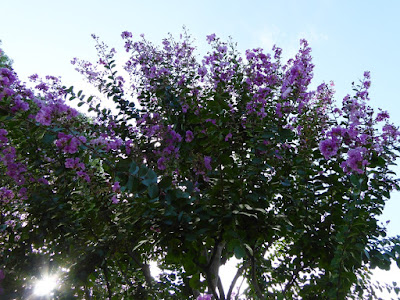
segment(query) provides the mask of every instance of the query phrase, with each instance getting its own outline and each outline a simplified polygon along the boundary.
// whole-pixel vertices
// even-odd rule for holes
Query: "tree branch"
[[[256,293],[259,298],[260,299],[264,299],[262,292],[258,284],[257,279],[256,270],[256,266],[254,258],[254,256],[251,256],[251,275],[252,273],[251,280]]]
[[[230,299],[233,291],[233,289],[235,286],[237,281],[242,274],[243,272],[249,265],[250,264],[249,261],[246,261],[237,271],[235,276],[231,283],[227,296],[227,299]]]
[[[141,269],[143,274],[145,278],[146,284],[151,288],[153,284],[152,279],[154,278],[152,278],[149,265],[147,263],[143,263],[138,257],[136,253],[128,249],[127,253]]]
[[[225,297],[224,290],[222,284],[221,277],[220,279],[219,275],[217,275],[218,277],[218,287],[219,295],[221,300],[223,299],[227,299]]]
[[[222,284],[220,286],[219,283],[220,279],[218,275],[219,268],[221,263],[221,255],[223,250],[225,246],[225,242],[217,239],[210,259],[208,259],[207,251],[205,248],[205,256],[208,261],[206,266],[204,266],[204,269],[209,289],[217,300],[221,299],[221,300],[225,298],[224,295]],[[218,297],[217,291],[217,287],[220,294]]]

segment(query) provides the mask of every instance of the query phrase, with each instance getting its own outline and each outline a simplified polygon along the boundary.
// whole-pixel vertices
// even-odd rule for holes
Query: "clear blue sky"
[[[400,1],[394,0],[377,1],[373,0],[302,0],[274,1],[260,0],[256,1],[214,0],[191,1],[165,0],[142,1],[130,0],[71,0],[67,1],[29,0],[0,0],[0,38],[3,43],[2,47],[14,61],[14,68],[23,80],[33,73],[41,75],[61,75],[66,84],[78,85],[81,79],[69,61],[74,57],[95,60],[96,54],[90,34],[94,33],[111,46],[121,49],[123,44],[120,38],[121,31],[130,30],[137,36],[143,32],[150,41],[159,42],[170,32],[179,35],[184,24],[195,39],[200,50],[206,49],[205,36],[213,32],[223,38],[232,37],[241,51],[250,48],[261,47],[269,51],[274,43],[282,47],[286,58],[294,54],[298,47],[300,38],[306,38],[312,47],[315,67],[314,85],[331,80],[335,82],[338,101],[351,90],[351,83],[361,78],[364,71],[369,70],[372,76],[371,105],[388,110],[394,122],[400,125],[400,101],[398,75],[400,68],[400,23],[399,19]],[[383,221],[391,219],[388,229],[390,235],[400,234],[400,193],[394,193],[385,210]]]

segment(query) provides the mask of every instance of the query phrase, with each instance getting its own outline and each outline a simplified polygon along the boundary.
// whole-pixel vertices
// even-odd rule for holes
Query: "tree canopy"
[[[116,53],[94,36],[99,57],[96,63],[75,59],[71,62],[85,78],[98,89],[101,96],[87,96],[63,85],[58,77],[31,75],[32,89],[21,83],[1,51],[0,87],[0,280],[2,297],[28,299],[33,293],[34,282],[45,274],[57,275],[60,285],[54,292],[54,299],[240,299],[361,299],[375,296],[376,286],[370,281],[371,269],[377,268],[388,270],[392,260],[400,264],[400,245],[398,237],[386,237],[386,228],[377,221],[391,192],[399,187],[392,168],[398,155],[399,130],[390,121],[387,111],[375,112],[369,105],[370,72],[365,72],[363,78],[341,102],[335,101],[333,83],[322,83],[314,90],[309,88],[313,75],[311,49],[306,40],[301,40],[299,52],[286,63],[281,61],[281,49],[275,45],[269,55],[261,49],[252,49],[240,54],[234,43],[221,41],[214,33],[206,37],[211,49],[202,59],[196,54],[192,39],[185,31],[178,40],[168,36],[158,47],[141,36],[136,41],[131,32],[122,32],[128,58],[123,65],[125,76],[116,64]],[[219,268],[233,257],[239,260],[236,275],[229,289],[223,289]],[[241,296],[236,291],[242,277],[249,284]],[[156,262],[162,273],[156,276],[150,271],[150,262]],[[387,286],[389,290],[400,291],[396,286]]]

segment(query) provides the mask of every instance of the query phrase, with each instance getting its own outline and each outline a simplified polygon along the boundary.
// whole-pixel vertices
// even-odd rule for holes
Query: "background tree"
[[[27,297],[32,293],[33,281],[44,273],[58,273],[61,285],[54,297],[61,299],[77,298],[206,299],[205,291],[215,299],[231,299],[238,278],[245,277],[249,285],[245,293],[246,299],[337,299],[371,297],[375,294],[370,278],[370,267],[389,269],[391,260],[399,261],[399,238],[385,238],[385,229],[377,221],[392,190],[398,187],[390,167],[397,157],[399,133],[385,111],[374,112],[368,105],[369,71],[338,108],[333,100],[334,92],[331,84],[321,84],[314,92],[308,88],[312,78],[311,49],[304,39],[296,57],[283,64],[280,58],[282,49],[274,46],[272,54],[264,54],[261,49],[248,50],[244,57],[237,52],[234,44],[220,41],[214,34],[206,37],[212,49],[199,63],[190,36],[186,33],[177,41],[170,37],[157,47],[143,38],[135,43],[130,32],[122,32],[129,57],[124,66],[130,77],[117,76],[114,51],[94,37],[99,55],[99,62],[73,61],[79,71],[111,101],[106,102],[62,86],[58,78],[49,76],[42,80],[33,74],[34,91],[26,88],[8,67],[0,70],[0,138],[2,171],[0,197],[2,202],[1,221],[2,246],[1,251],[2,278],[5,298]],[[233,257],[240,260],[235,278],[228,290],[223,289],[218,268]],[[65,104],[66,99],[76,101],[92,115],[87,117]],[[155,260],[163,273],[157,278],[151,276],[149,264]]]
[[[11,67],[12,63],[12,61],[1,49],[0,47],[0,65],[2,67]],[[2,42],[0,39],[0,45],[1,47]]]

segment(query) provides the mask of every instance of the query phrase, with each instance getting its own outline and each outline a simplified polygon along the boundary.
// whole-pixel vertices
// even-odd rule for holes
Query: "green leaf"
[[[42,139],[42,142],[45,144],[53,144],[54,140],[55,141],[57,136],[55,135],[56,134],[46,133]]]
[[[142,240],[137,243],[133,248],[132,251],[134,251],[140,248],[140,247],[150,241],[146,239],[144,240]]]
[[[158,197],[159,193],[159,189],[157,185],[158,184],[151,184],[148,188],[148,194],[151,199],[153,199],[157,197]]]
[[[201,286],[200,275],[201,274],[197,273],[193,275],[191,279],[190,277],[189,284],[192,289],[198,290]]]
[[[239,259],[244,258],[246,256],[246,252],[244,248],[240,245],[236,245],[234,248],[234,253],[236,258]]]
[[[137,162],[132,161],[130,164],[129,169],[129,173],[132,175],[136,175],[138,173],[139,169],[139,168],[136,163]]]
[[[172,177],[170,176],[167,176],[163,177],[159,184],[159,187],[164,190],[166,190],[170,188],[172,184]]]
[[[139,168],[138,176],[144,179],[144,178],[146,175],[148,171],[148,170],[147,166],[143,165]]]

